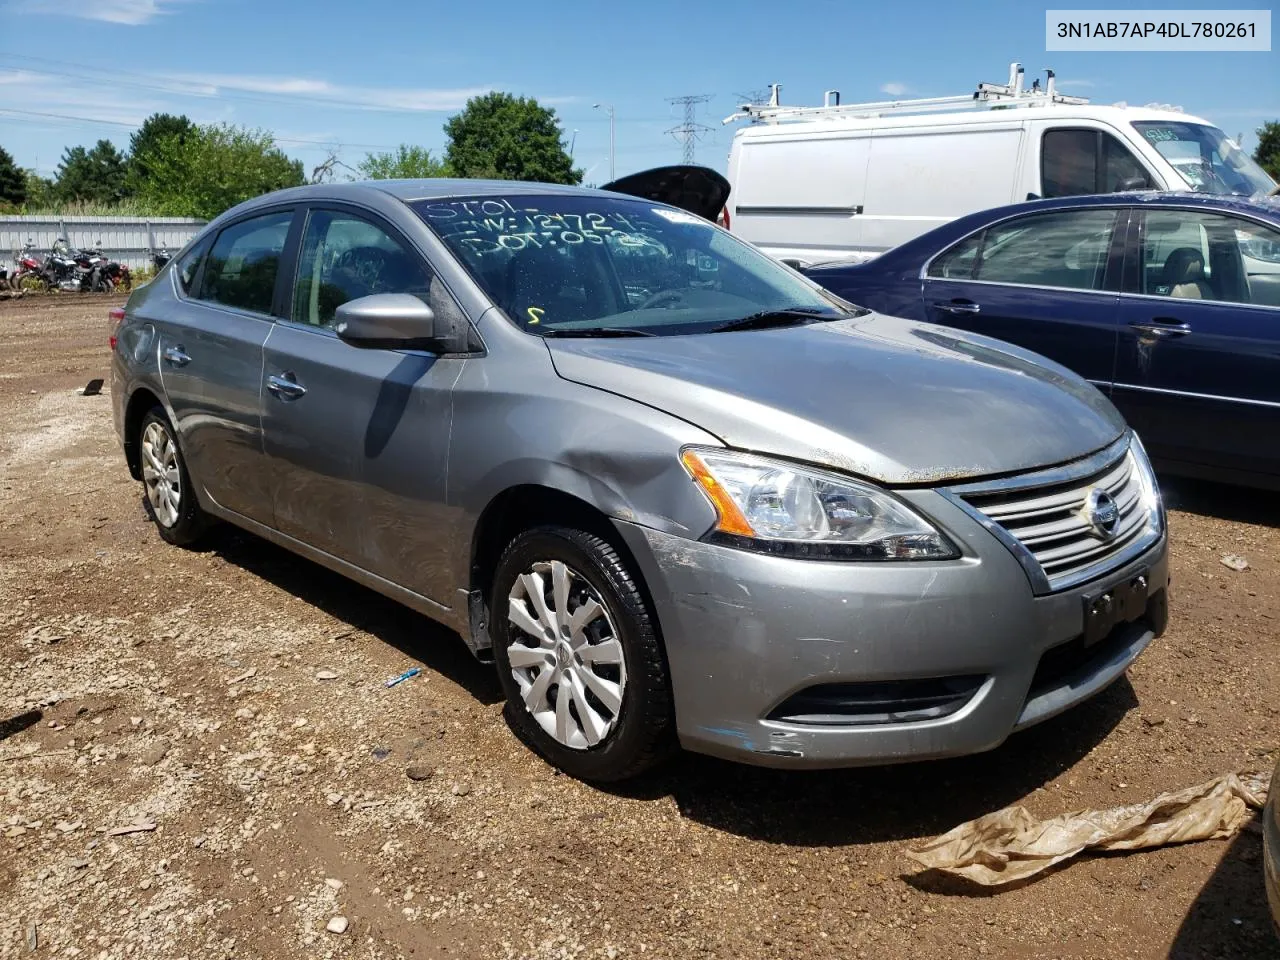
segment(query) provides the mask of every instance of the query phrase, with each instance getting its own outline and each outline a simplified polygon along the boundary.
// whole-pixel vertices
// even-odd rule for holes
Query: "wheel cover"
[[[602,743],[613,730],[621,711],[627,678],[622,646],[607,604],[581,574],[559,560],[534,562],[529,570],[515,579],[508,596],[508,619],[512,627],[507,657],[525,707],[548,735],[567,748],[585,750]]]
[[[148,499],[157,520],[162,526],[169,528],[175,525],[179,518],[182,503],[181,476],[177,456],[177,449],[168,431],[162,424],[152,421],[144,430],[141,445],[143,479]]]

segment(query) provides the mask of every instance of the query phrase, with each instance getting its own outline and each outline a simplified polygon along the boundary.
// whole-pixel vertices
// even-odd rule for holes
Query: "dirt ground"
[[[225,529],[201,553],[167,547],[154,532],[115,442],[108,396],[79,397],[75,389],[106,372],[108,298],[63,296],[0,302],[0,957],[39,956],[88,957],[736,958],[1256,958],[1280,955],[1266,910],[1256,823],[1233,840],[1086,859],[998,895],[911,877],[904,846],[1015,801],[1042,815],[1137,801],[1235,769],[1269,769],[1280,734],[1280,499],[1222,487],[1172,484],[1173,624],[1121,681],[1095,700],[975,758],[890,768],[801,774],[759,770],[687,755],[634,785],[603,791],[558,775],[519,744],[503,721],[495,676],[470,658],[459,638],[387,600],[248,535]],[[1219,562],[1225,552],[1247,557],[1249,569],[1237,573]],[[391,689],[383,681],[415,665],[422,674]],[[348,918],[345,933],[325,931],[333,916]]]

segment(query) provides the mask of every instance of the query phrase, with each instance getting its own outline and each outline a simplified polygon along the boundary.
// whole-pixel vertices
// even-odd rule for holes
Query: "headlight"
[[[825,560],[910,559],[943,560],[960,556],[951,542],[905,504],[884,490],[846,478],[759,457],[720,449],[688,448],[681,454],[685,467],[706,493],[717,513],[717,524],[710,538],[734,546],[797,558]]]
[[[1158,532],[1165,528],[1165,510],[1155,474],[1147,454],[1136,432],[1132,432],[1130,450],[1139,476],[1142,504],[1142,508],[1147,516],[1147,526]]]

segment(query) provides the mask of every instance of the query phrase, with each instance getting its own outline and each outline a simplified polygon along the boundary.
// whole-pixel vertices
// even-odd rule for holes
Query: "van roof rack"
[[[724,119],[725,125],[748,116],[753,122],[773,122],[834,117],[874,117],[889,113],[927,111],[951,108],[987,106],[1000,108],[1037,106],[1057,104],[1088,104],[1088,98],[1067,96],[1056,92],[1054,70],[1046,69],[1046,83],[1043,90],[1037,78],[1030,89],[1023,89],[1024,69],[1020,63],[1012,62],[1007,84],[979,83],[973,94],[956,96],[850,104],[840,104],[837,90],[826,91],[823,106],[781,106],[780,101],[781,84],[770,84],[771,95],[768,104],[743,104],[737,112]]]

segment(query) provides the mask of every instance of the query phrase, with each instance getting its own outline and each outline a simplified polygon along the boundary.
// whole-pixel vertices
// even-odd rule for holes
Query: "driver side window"
[[[422,256],[375,224],[346,212],[314,210],[309,215],[299,260],[292,312],[294,322],[331,329],[335,324],[336,308],[351,300],[379,293],[409,293],[430,302],[431,276]]]

